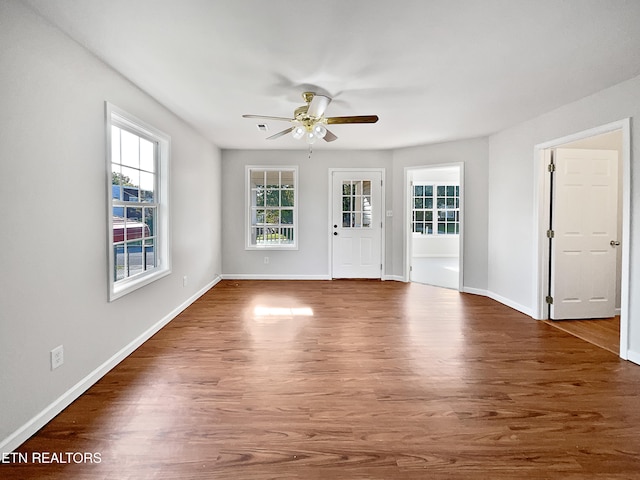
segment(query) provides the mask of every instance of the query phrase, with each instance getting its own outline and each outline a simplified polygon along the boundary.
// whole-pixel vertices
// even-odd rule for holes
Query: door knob
[[[611,239],[610,244],[613,247],[621,245],[619,241],[612,240]]]
[[[337,224],[333,224],[335,225],[332,227],[337,228],[338,227]]]

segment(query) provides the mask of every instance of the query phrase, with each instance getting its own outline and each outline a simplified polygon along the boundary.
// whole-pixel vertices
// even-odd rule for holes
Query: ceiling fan
[[[338,124],[376,123],[379,117],[375,115],[360,116],[325,117],[324,113],[331,101],[331,98],[311,92],[304,92],[302,96],[306,104],[295,109],[293,118],[255,115],[243,115],[244,118],[250,118],[291,122],[292,126],[267,138],[267,140],[272,140],[283,136],[289,133],[296,139],[304,139],[309,144],[313,144],[318,138],[322,138],[327,142],[335,141],[338,137],[327,129],[325,125]]]

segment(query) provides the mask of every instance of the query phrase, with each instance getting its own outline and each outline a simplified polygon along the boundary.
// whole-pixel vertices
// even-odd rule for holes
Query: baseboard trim
[[[463,292],[487,297],[516,310],[530,317],[534,318],[532,309],[512,301],[507,298],[490,291],[486,290],[473,288],[469,287],[463,287]]]
[[[383,275],[382,278],[382,280],[389,281],[394,281],[405,282],[404,277],[400,275]]]
[[[640,365],[640,353],[628,349],[627,354],[627,360],[639,365]]]
[[[8,437],[0,442],[0,452],[12,452],[50,421],[123,360],[199,298],[221,280],[221,276],[217,275],[214,279],[156,323],[124,347],[59,397],[39,413]]]
[[[278,274],[222,274],[222,279],[227,280],[331,280],[330,275],[312,275]]]

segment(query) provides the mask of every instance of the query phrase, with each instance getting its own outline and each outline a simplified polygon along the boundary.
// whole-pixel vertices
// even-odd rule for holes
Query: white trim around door
[[[551,190],[547,166],[549,162],[549,150],[568,143],[621,129],[623,138],[620,165],[622,172],[622,236],[621,240],[622,254],[620,327],[620,358],[629,359],[629,349],[628,342],[629,324],[630,236],[631,165],[630,118],[621,120],[539,144],[534,146],[534,160],[533,164],[534,186],[534,213],[535,251],[533,269],[535,276],[532,304],[534,306],[533,317],[540,320],[548,318],[548,308],[546,298],[549,287],[549,244],[546,234],[549,223],[549,205]]]

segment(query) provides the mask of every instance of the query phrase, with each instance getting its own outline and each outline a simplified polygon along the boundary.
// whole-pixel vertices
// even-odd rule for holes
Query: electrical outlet
[[[61,345],[50,351],[51,359],[51,370],[56,369],[64,363],[64,354],[63,345]]]
[[[264,258],[264,264],[269,264],[269,258],[270,257],[266,256]]]

